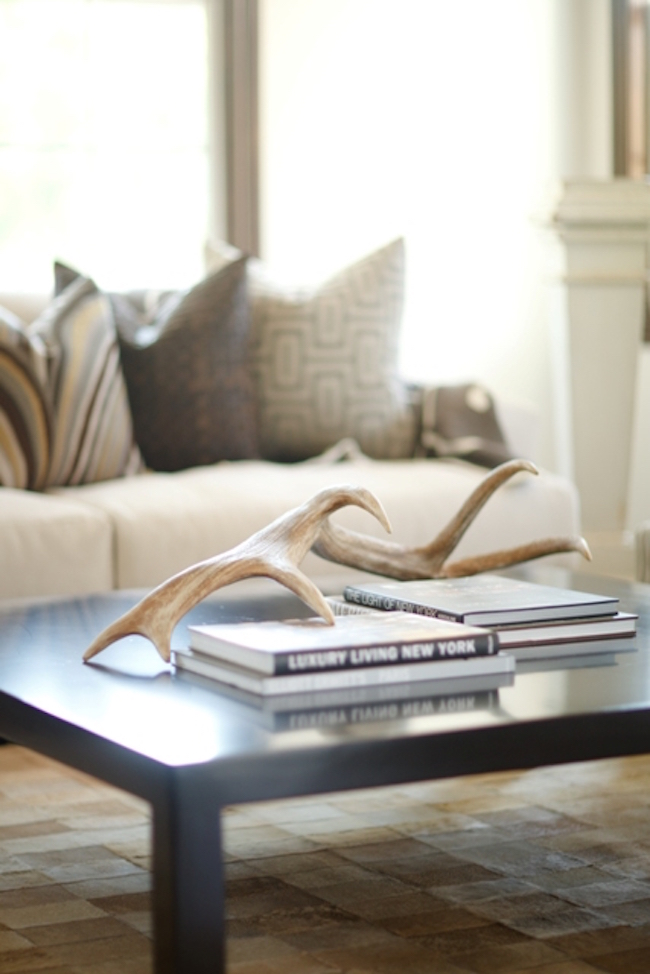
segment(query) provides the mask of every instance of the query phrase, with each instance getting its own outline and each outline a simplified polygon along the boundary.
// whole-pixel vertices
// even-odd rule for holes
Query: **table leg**
[[[222,856],[220,808],[209,784],[184,776],[182,783],[175,782],[166,799],[153,806],[153,860],[154,888],[153,901],[155,974],[225,974],[224,873]]]

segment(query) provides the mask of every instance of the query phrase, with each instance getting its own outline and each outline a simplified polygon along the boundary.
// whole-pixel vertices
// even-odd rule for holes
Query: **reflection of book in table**
[[[278,712],[265,712],[273,715],[269,724],[276,730],[303,730],[347,726],[354,726],[371,723],[406,720],[435,716],[466,713],[495,708],[499,702],[498,690],[480,691],[468,691],[450,696],[440,695],[364,702],[353,704],[314,708],[310,707]]]
[[[419,680],[470,679],[488,674],[514,672],[514,660],[509,654],[499,653],[471,658],[438,659],[428,662],[398,663],[394,665],[375,665],[352,669],[348,668],[272,676],[221,661],[192,649],[178,649],[173,652],[173,660],[177,669],[187,671],[256,694],[283,694],[360,687],[376,687],[394,684],[409,684]]]
[[[628,645],[625,649],[605,650],[593,653],[581,652],[574,655],[556,656],[540,656],[528,657],[518,656],[516,664],[516,670],[518,674],[523,674],[574,669],[586,669],[608,667],[614,667],[618,665],[617,653],[624,651],[634,651],[637,647]],[[616,644],[618,640],[611,640],[607,642]]]
[[[495,655],[498,650],[498,637],[488,630],[447,621],[419,617],[413,614],[396,612],[350,615],[337,618],[333,626],[318,618],[190,626],[189,639],[192,650],[221,663],[237,666],[269,676],[294,675],[333,670],[364,670],[377,667],[407,665],[411,666],[432,661],[447,662]]]
[[[421,698],[446,697],[459,697],[468,693],[485,693],[514,684],[514,671],[509,671],[474,676],[469,686],[463,678],[420,680],[410,683],[381,685],[373,687],[362,686],[301,693],[282,694],[264,697],[229,686],[220,685],[219,692],[259,710],[277,712],[301,709],[323,709],[399,701],[415,701]],[[210,681],[201,681],[208,685]]]
[[[536,643],[509,647],[507,652],[514,657],[517,663],[517,671],[521,672],[520,662],[540,659],[566,659],[578,657],[582,655],[593,657],[602,654],[611,654],[636,651],[637,647],[634,638],[609,638],[592,639],[541,644]]]
[[[487,574],[453,579],[402,581],[379,580],[345,587],[344,594],[346,600],[371,608],[392,611],[399,610],[477,625],[492,626],[510,623],[525,623],[613,615],[619,606],[617,598],[538,584],[516,579]]]
[[[407,720],[423,717],[457,714],[499,707],[499,689],[514,684],[514,672],[508,672],[474,676],[470,681],[463,679],[420,680],[413,683],[262,696],[223,684],[218,685],[219,693],[246,706],[249,718],[271,730],[291,730],[321,728],[394,720]],[[190,673],[188,678],[213,689],[215,681]],[[182,678],[187,677],[187,671],[180,669],[177,674]]]

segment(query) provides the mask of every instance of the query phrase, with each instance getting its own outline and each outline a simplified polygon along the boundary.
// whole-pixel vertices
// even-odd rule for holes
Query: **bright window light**
[[[542,280],[539,234],[532,217],[555,160],[549,120],[553,63],[550,43],[552,4],[545,0],[476,0],[261,0],[262,255],[278,276],[308,283],[322,278],[398,235],[406,238],[408,295],[403,334],[402,373],[415,379],[436,382],[483,379],[493,387],[526,397],[531,387],[524,370],[538,375]],[[512,346],[517,345],[519,366],[513,366]]]
[[[202,250],[207,234],[209,204],[206,10],[200,0],[0,0],[0,266],[1,291],[51,290],[53,258],[63,259],[108,288],[175,286],[193,282],[202,276]]]

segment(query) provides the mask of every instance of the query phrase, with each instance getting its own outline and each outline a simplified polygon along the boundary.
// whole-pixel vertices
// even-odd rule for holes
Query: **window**
[[[102,287],[180,286],[195,282],[203,272],[203,246],[208,235],[211,204],[209,134],[208,11],[204,0],[0,0],[0,36],[3,42],[0,63],[0,290],[51,290],[53,258],[58,257],[95,278]]]
[[[543,255],[533,216],[546,180],[555,176],[555,136],[551,120],[553,89],[553,5],[546,0],[466,0],[462,3],[385,0],[264,0],[260,5],[260,76],[262,256],[280,276],[302,281],[318,280],[397,235],[405,235],[407,251],[407,300],[403,333],[402,370],[406,376],[435,383],[480,380],[514,398],[541,399],[546,395]]]

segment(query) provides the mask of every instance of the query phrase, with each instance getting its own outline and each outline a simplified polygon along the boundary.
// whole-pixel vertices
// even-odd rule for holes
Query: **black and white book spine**
[[[483,633],[459,638],[439,638],[414,642],[384,644],[359,647],[339,648],[279,652],[272,655],[273,671],[269,675],[280,676],[338,670],[360,669],[426,662],[466,659],[495,655],[499,649],[498,635],[487,630]],[[215,647],[190,630],[190,647],[195,651],[219,657]],[[228,661],[232,664],[238,665],[233,653]]]
[[[406,600],[358,590],[348,585],[344,590],[344,597],[347,601],[363,607],[367,610],[399,611],[456,622],[464,622],[463,614],[455,614],[436,610],[432,607],[419,604]]]
[[[514,673],[514,658],[508,653],[499,653],[474,659],[460,658],[419,662],[413,665],[375,666],[364,668],[295,673],[284,675],[267,676],[196,653],[191,650],[176,650],[172,655],[177,668],[262,696],[278,696],[293,693],[305,694],[309,692],[360,688],[381,687],[425,681],[454,679],[458,678],[473,679],[488,675]]]

